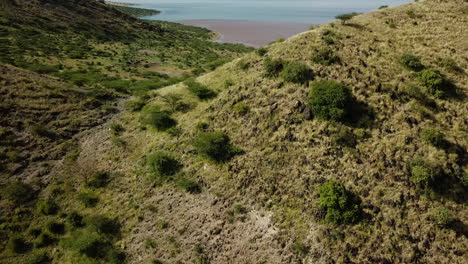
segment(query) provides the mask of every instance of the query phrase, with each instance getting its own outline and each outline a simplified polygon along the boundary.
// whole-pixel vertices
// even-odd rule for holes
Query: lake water
[[[357,12],[362,13],[374,10],[383,5],[392,6],[410,2],[409,0],[197,0],[113,0],[117,1],[136,4],[143,8],[156,9],[163,12],[159,15],[145,18],[149,19],[170,21],[193,20],[238,20],[280,22],[291,22],[315,24],[325,23],[332,21],[337,14],[352,12]]]

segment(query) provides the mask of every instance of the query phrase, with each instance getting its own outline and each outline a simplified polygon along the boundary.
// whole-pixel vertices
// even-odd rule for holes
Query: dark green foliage
[[[125,107],[130,111],[135,112],[140,111],[146,104],[146,102],[147,101],[139,99],[141,100],[132,100],[125,103]]]
[[[200,99],[203,100],[210,99],[216,96],[216,93],[204,85],[203,85],[199,83],[194,80],[189,80],[185,82],[185,83],[189,91]]]
[[[117,136],[121,135],[125,130],[125,128],[120,124],[116,123],[112,123],[110,126],[111,131],[112,135]]]
[[[334,81],[319,81],[321,82],[316,82],[311,85],[310,94],[310,103],[314,115],[321,119],[339,121],[344,121],[348,115],[354,101],[354,99],[351,90],[342,84]]]
[[[167,153],[158,151],[158,152],[153,153],[148,156],[146,161],[148,166],[154,175],[155,176],[151,178],[160,179],[166,179],[174,175],[179,172],[182,166],[177,160]]]
[[[455,221],[454,217],[452,213],[448,208],[444,207],[438,207],[433,210],[432,215],[436,224],[441,227],[447,227],[452,223]]]
[[[37,205],[37,212],[46,215],[54,215],[58,213],[59,209],[58,205],[53,200],[49,199],[45,200],[43,200],[38,202]]]
[[[27,243],[22,237],[16,236],[14,236],[10,238],[7,245],[7,249],[16,254],[22,254],[30,250],[31,247],[29,243]]]
[[[84,225],[83,221],[83,217],[79,214],[76,212],[71,212],[67,217],[67,221],[72,227],[76,228],[83,227]]]
[[[34,242],[34,247],[37,248],[41,248],[49,246],[55,244],[57,241],[58,240],[48,233],[42,233]]]
[[[27,262],[29,264],[48,264],[52,262],[52,259],[48,256],[47,252],[43,251],[36,251],[38,252],[34,252]]]
[[[153,127],[160,131],[164,131],[176,125],[176,121],[172,118],[169,112],[167,111],[160,110],[160,108],[156,106],[152,105],[148,105],[143,108],[141,120],[142,124],[148,125]]]
[[[430,69],[426,69],[419,72],[418,77],[419,83],[424,87],[425,87],[429,94],[433,95],[438,98],[440,98],[444,97],[447,91],[449,84],[446,79],[446,78],[442,73],[437,70]]]
[[[96,172],[87,179],[87,186],[93,188],[100,188],[104,187],[108,184],[109,180],[109,173],[104,171],[99,171],[97,172]]]
[[[207,158],[217,162],[223,162],[229,160],[232,156],[236,154],[235,148],[231,145],[229,137],[223,132],[206,132],[201,134],[193,141],[193,145],[199,154]]]
[[[280,75],[285,81],[295,83],[305,83],[313,78],[311,69],[306,65],[306,64],[298,62],[289,62],[289,64],[288,62],[282,71],[281,71]]]
[[[388,5],[383,5],[379,7],[379,9],[383,9],[388,8]]]
[[[259,48],[256,52],[258,55],[263,57],[264,56],[268,53],[268,49],[264,48],[266,47],[263,47]]]
[[[418,160],[413,161],[411,167],[411,179],[413,183],[420,187],[425,188],[429,188],[433,187],[437,180],[440,175],[440,170],[429,162],[421,159],[416,159]]]
[[[263,65],[264,71],[264,76],[269,78],[278,77],[281,71],[283,70],[285,62],[283,60],[279,59],[277,59],[265,58],[264,63],[264,67]]]
[[[294,242],[292,246],[292,251],[296,253],[298,255],[302,257],[305,257],[308,253],[310,248],[303,243],[299,242]]]
[[[339,57],[335,55],[332,49],[328,48],[324,47],[326,48],[322,48],[315,51],[317,52],[312,56],[312,62],[323,65],[328,66],[339,62],[340,61]]]
[[[399,59],[400,64],[410,70],[419,72],[420,71],[424,69],[424,65],[421,62],[420,57],[410,54],[403,54]]]
[[[332,139],[334,144],[340,146],[348,147],[352,148],[356,146],[357,142],[357,137],[353,132],[353,131],[348,128],[342,126],[339,130],[332,134]]]
[[[12,183],[11,183],[4,187],[2,191],[2,196],[11,201],[17,205],[23,204],[27,202],[32,200],[35,196],[35,192],[31,186],[27,184],[22,182],[17,181]]]
[[[443,147],[445,142],[444,136],[439,130],[431,128],[426,128],[428,129],[424,129],[420,132],[420,136],[422,140],[436,147],[440,147],[439,148]]]
[[[334,31],[330,30],[325,30],[322,34],[322,38],[326,44],[331,45],[335,44],[337,42],[338,36]]]
[[[352,13],[350,13],[338,15],[334,18],[339,19],[342,21],[342,24],[346,24],[347,21],[350,20],[357,15],[359,14],[354,12]]]
[[[202,192],[201,191],[201,186],[195,181],[190,179],[184,178],[180,178],[177,182],[177,186],[182,189],[183,189],[188,192],[193,194]]]
[[[156,15],[160,13],[161,12],[157,10],[140,8],[123,6],[118,6],[114,5],[112,7],[122,12],[131,16],[137,17],[150,16]]]
[[[95,207],[99,200],[99,198],[97,194],[91,190],[84,190],[79,193],[78,194],[78,199],[85,207],[90,208]]]
[[[116,220],[108,218],[108,217],[100,215],[92,215],[94,216],[89,216],[85,218],[85,223],[88,228],[100,234],[109,235],[119,235],[120,233],[120,226]]]
[[[333,180],[330,180],[322,185],[319,189],[320,201],[320,205],[322,209],[326,210],[325,220],[330,223],[337,224],[352,224],[357,222],[361,219],[363,214],[362,209],[361,202],[360,198],[353,193],[349,191],[341,184]]]
[[[48,231],[54,234],[61,235],[63,235],[65,232],[65,225],[63,223],[59,223],[54,221],[52,221],[46,224],[48,225],[46,226]]]
[[[212,71],[221,66],[231,61],[230,59],[216,59],[218,60],[211,61],[211,62],[207,64],[208,69],[211,71]]]
[[[70,237],[64,240],[63,241],[63,246],[72,250],[79,252],[79,253],[91,258],[103,258],[105,257],[110,246],[108,241],[101,235],[95,232],[86,229],[84,230],[78,230],[72,233]]]

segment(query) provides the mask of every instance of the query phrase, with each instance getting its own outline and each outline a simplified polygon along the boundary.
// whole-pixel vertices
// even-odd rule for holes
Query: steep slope
[[[140,125],[133,113],[120,121],[127,130],[121,137],[126,143],[125,153],[117,154],[115,147],[103,152],[117,155],[118,164],[110,162],[124,174],[133,175],[136,186],[129,191],[144,190],[146,198],[138,198],[139,203],[157,205],[163,202],[148,202],[149,197],[161,192],[145,186],[151,173],[144,163],[148,155],[157,150],[167,151],[183,164],[183,177],[204,181],[203,191],[214,194],[228,205],[219,213],[229,215],[234,204],[241,204],[251,210],[267,210],[273,213],[271,220],[280,231],[270,239],[288,250],[276,252],[282,256],[265,262],[272,263],[294,262],[286,257],[289,250],[306,263],[463,263],[466,259],[466,193],[467,106],[465,97],[467,90],[466,3],[462,1],[424,1],[358,16],[345,24],[337,23],[324,25],[286,41],[267,47],[267,57],[305,63],[311,70],[314,81],[336,80],[350,87],[360,106],[360,117],[340,123],[313,118],[314,112],[309,105],[309,85],[297,85],[278,78],[265,78],[264,66],[266,58],[253,54],[199,78],[200,83],[219,93],[213,101],[200,101],[188,93],[184,84],[159,90],[160,95],[179,93],[198,105],[192,111],[171,115],[177,122],[177,133],[157,133],[153,130],[134,130]],[[324,222],[324,212],[320,205],[319,187],[328,180],[336,180],[361,198],[365,217],[357,225],[333,225]],[[223,164],[209,162],[197,155],[191,142],[200,135],[200,130],[224,131],[244,153]],[[433,97],[418,80],[418,73],[401,66],[402,56],[407,53],[419,56],[425,68],[439,70],[445,74],[450,87],[444,99]],[[210,241],[226,238],[224,234],[197,235],[196,231],[176,235],[180,227],[174,218],[174,227],[164,230],[180,240],[178,245],[190,245],[191,241],[201,241],[208,259],[216,263],[230,252],[213,246]],[[437,182],[429,188],[418,186],[412,175],[420,159],[438,171]],[[339,58],[339,62],[328,66],[316,63],[311,60],[325,46]],[[423,140],[422,132],[429,128],[441,130],[445,143],[436,147]],[[157,250],[146,250],[148,259],[154,254],[167,261],[190,260],[181,253],[174,255]],[[438,226],[438,213],[447,210],[454,218],[444,227]],[[212,223],[196,218],[196,207],[183,213],[193,216],[193,222],[205,221],[200,230],[207,228]],[[156,239],[162,231],[145,229],[144,235]],[[241,263],[256,262],[255,253],[247,250],[244,254],[252,256]],[[159,96],[152,103],[165,108],[163,97]],[[254,252],[262,252],[267,249],[259,245]],[[230,244],[231,251],[245,250]],[[140,224],[131,232],[140,233]],[[170,211],[163,217],[172,220]],[[165,200],[176,201],[170,195]],[[184,246],[185,251],[191,251],[190,246]],[[176,177],[174,186],[180,185]],[[255,240],[247,244],[255,246]]]

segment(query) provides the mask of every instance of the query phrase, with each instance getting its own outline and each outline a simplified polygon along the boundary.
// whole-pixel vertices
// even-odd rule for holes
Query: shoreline
[[[292,22],[269,22],[240,20],[227,20],[205,19],[203,20],[187,20],[175,21],[178,23],[206,28],[216,33],[218,37],[214,42],[241,44],[257,48],[264,46],[280,38],[284,38],[286,39],[309,30],[311,25],[311,24]]]

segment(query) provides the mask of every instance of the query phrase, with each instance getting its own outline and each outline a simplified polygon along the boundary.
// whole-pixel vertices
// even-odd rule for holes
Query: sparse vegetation
[[[342,24],[345,25],[347,21],[351,20],[354,17],[358,15],[358,13],[352,12],[354,13],[350,13],[338,15],[334,18],[341,20]]]
[[[283,70],[281,71],[280,75],[282,79],[288,82],[297,83],[305,83],[313,78],[312,77],[312,72],[310,68],[305,64],[298,62],[288,62],[285,66]]]
[[[321,119],[339,121],[344,121],[347,116],[351,106],[353,102],[353,96],[351,90],[344,85],[334,81],[322,81],[318,82],[312,83],[310,91],[310,104],[314,113],[314,115]]]
[[[412,162],[411,169],[411,179],[416,185],[425,189],[430,188],[435,184],[437,179],[439,176],[440,172],[438,168],[429,162],[421,159],[418,159]]]
[[[14,236],[10,238],[7,245],[7,249],[16,254],[21,254],[26,252],[30,250],[30,246],[22,237],[16,236]]]
[[[419,72],[420,71],[424,69],[424,67],[422,63],[421,62],[420,57],[410,54],[403,54],[400,58],[399,60],[400,64],[410,70]]]
[[[339,57],[335,55],[332,49],[325,47],[326,48],[321,48],[316,50],[315,54],[312,57],[312,62],[323,65],[328,66],[339,62],[340,61]]]
[[[91,177],[87,179],[87,186],[93,188],[100,188],[104,187],[108,184],[109,180],[109,173],[104,171],[96,171]]]
[[[158,151],[149,155],[147,158],[147,163],[152,173],[152,178],[154,179],[163,180],[167,179],[171,176],[175,175],[180,170],[182,166],[177,160],[167,153]]]
[[[429,128],[425,129],[423,129],[420,133],[420,135],[421,139],[427,143],[439,148],[443,147],[443,146],[445,142],[444,136],[440,131],[440,130]]]
[[[90,208],[95,207],[97,204],[99,200],[99,198],[97,194],[94,191],[90,190],[84,190],[79,193],[78,194],[78,199],[85,207]]]
[[[200,134],[193,142],[193,144],[198,153],[207,158],[214,161],[219,162],[223,162],[228,160],[236,154],[239,153],[237,149],[231,145],[229,137],[225,133],[221,132],[206,132]]]
[[[236,104],[235,104],[233,108],[233,111],[238,114],[242,116],[248,113],[249,112],[249,108],[244,102],[240,102]]]
[[[216,93],[207,87],[194,80],[189,80],[185,82],[185,83],[189,91],[200,99],[203,100],[211,99],[212,98],[216,96]]]
[[[11,201],[17,205],[23,204],[27,202],[32,200],[34,197],[34,192],[33,188],[29,185],[25,183],[17,181],[9,184],[3,188],[2,192],[2,196]]]
[[[448,208],[444,207],[438,207],[434,209],[432,213],[435,223],[440,227],[448,227],[454,221],[454,217],[452,213]]]
[[[283,60],[279,59],[277,59],[265,58],[264,63],[264,76],[269,78],[278,77],[280,73],[283,70],[285,62]]]
[[[148,125],[155,128],[160,131],[164,131],[176,125],[176,121],[172,118],[169,112],[161,110],[158,106],[152,105],[148,105],[143,108],[141,121],[143,125]]]
[[[58,213],[59,209],[59,208],[55,201],[54,201],[50,199],[46,199],[38,202],[36,208],[37,206],[37,212],[46,215],[54,215]]]

